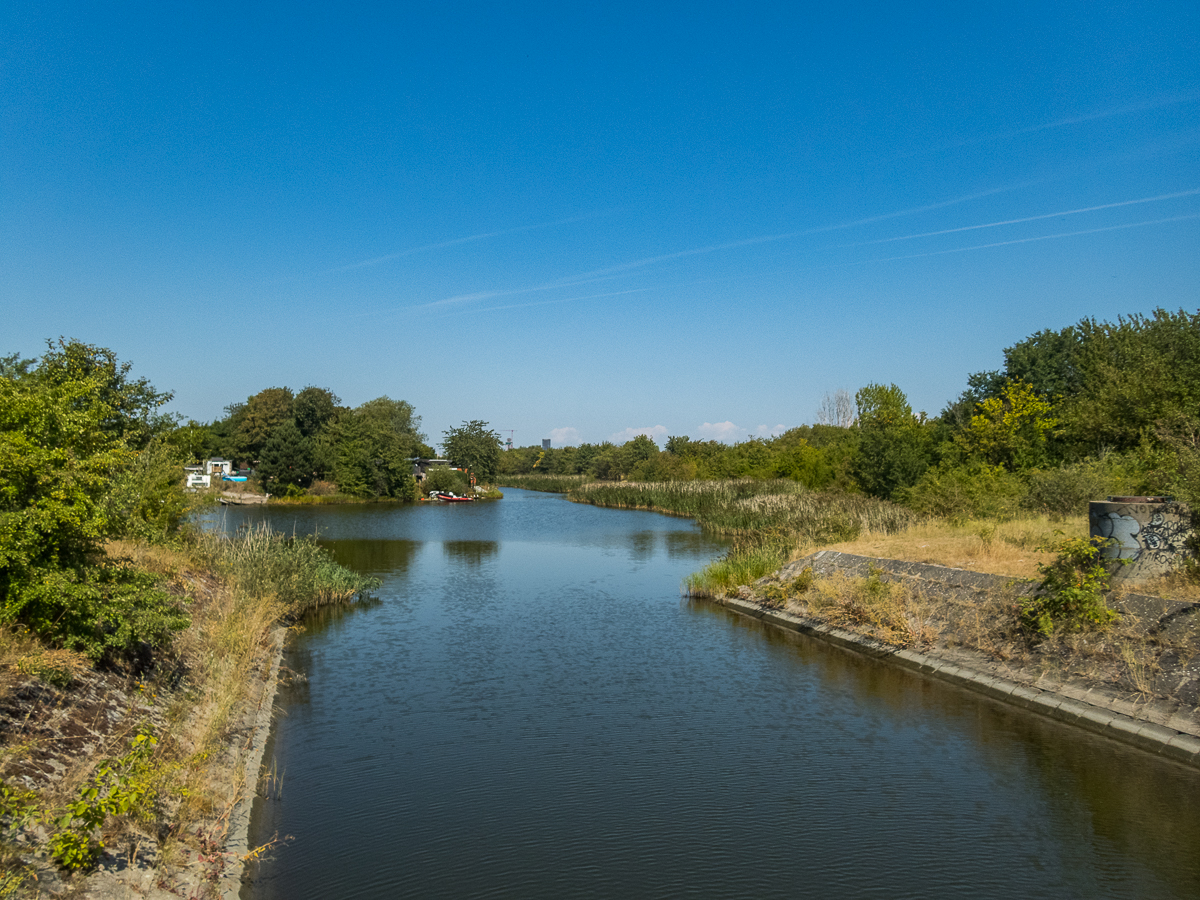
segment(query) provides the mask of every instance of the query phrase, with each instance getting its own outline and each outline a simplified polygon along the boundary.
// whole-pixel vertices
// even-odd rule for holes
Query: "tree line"
[[[800,426],[771,439],[754,438],[732,445],[672,435],[662,451],[645,435],[621,445],[605,443],[563,448],[522,447],[503,453],[500,463],[501,474],[587,475],[595,478],[651,481],[747,477],[793,479],[813,489],[857,492],[898,502],[925,513],[956,516],[1006,514],[1022,507],[1056,513],[1077,510],[1085,500],[1109,493],[1171,494],[1200,500],[1200,314],[1159,309],[1148,315],[1132,315],[1107,323],[1088,318],[1060,330],[1042,330],[1003,351],[1003,368],[968,375],[965,389],[936,417],[914,412],[903,390],[895,384],[867,384],[851,398],[845,391],[826,396],[818,413],[819,424]]]

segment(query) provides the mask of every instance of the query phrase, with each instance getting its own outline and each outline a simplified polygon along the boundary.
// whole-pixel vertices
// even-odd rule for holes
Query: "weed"
[[[1069,632],[1080,631],[1090,627],[1105,627],[1117,618],[1117,613],[1107,607],[1103,594],[1109,588],[1109,574],[1100,556],[1104,542],[1079,537],[1063,539],[1044,548],[1058,554],[1053,561],[1037,566],[1043,577],[1040,594],[1022,602],[1021,619],[1024,626],[1042,637],[1049,637],[1056,629]]]
[[[82,788],[77,798],[58,814],[49,817],[58,828],[49,842],[52,855],[61,866],[70,871],[91,868],[105,844],[94,835],[109,816],[141,811],[153,803],[157,793],[151,785],[150,758],[158,740],[149,733],[141,733],[133,740],[129,752],[117,759],[104,761],[90,781]]]

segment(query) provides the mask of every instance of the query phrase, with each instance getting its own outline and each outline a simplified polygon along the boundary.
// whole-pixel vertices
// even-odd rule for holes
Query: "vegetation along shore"
[[[384,396],[351,409],[326,388],[266,388],[211,423],[180,422],[160,412],[168,398],[105,349],[60,339],[38,359],[0,358],[0,861],[0,897],[130,890],[202,896],[258,848],[232,853],[225,844],[248,762],[249,724],[270,695],[269,676],[282,633],[315,607],[368,600],[375,584],[339,566],[311,539],[254,531],[230,537],[190,532],[187,521],[214,493],[184,491],[184,465],[216,458],[248,471],[245,482],[221,483],[224,490],[271,494],[286,503],[413,502],[431,490],[465,493],[486,483],[564,492],[574,502],[687,516],[730,540],[728,553],[688,579],[686,591],[847,630],[891,650],[953,657],[1021,684],[1100,692],[1178,725],[1194,721],[1200,698],[1200,568],[1192,545],[1171,574],[1155,583],[1129,585],[1088,534],[1087,501],[1109,495],[1170,495],[1200,510],[1200,315],[1162,310],[1109,323],[1090,320],[1034,335],[1005,350],[1002,370],[972,374],[962,394],[937,416],[913,411],[899,386],[875,384],[827,395],[814,424],[731,445],[674,436],[661,449],[644,435],[626,443],[503,450],[488,423],[472,419],[443,433],[441,459],[418,486],[413,461],[437,459],[410,404]],[[951,593],[886,560],[999,575],[1004,583]]]

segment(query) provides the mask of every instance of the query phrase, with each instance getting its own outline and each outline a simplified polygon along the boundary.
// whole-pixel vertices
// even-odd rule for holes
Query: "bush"
[[[1086,513],[1090,500],[1104,499],[1108,495],[1125,493],[1131,480],[1115,465],[1105,460],[1061,466],[1055,469],[1030,471],[1027,492],[1021,502],[1024,507],[1056,517]]]
[[[1008,518],[1015,514],[1025,488],[1021,478],[999,466],[977,463],[967,466],[942,465],[927,471],[917,483],[899,493],[901,502],[916,513],[960,522],[972,518]]]
[[[1040,594],[1022,602],[1021,621],[1026,628],[1044,637],[1056,631],[1081,631],[1091,627],[1104,627],[1118,617],[1116,613],[1108,608],[1103,595],[1109,584],[1109,574],[1099,554],[1106,542],[1082,538],[1070,538],[1042,548],[1059,554],[1051,563],[1038,565],[1043,578]]]

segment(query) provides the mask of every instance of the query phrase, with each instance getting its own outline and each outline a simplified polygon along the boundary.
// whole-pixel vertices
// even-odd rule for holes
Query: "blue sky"
[[[1002,349],[1037,330],[1162,307],[1196,309],[1200,276],[1200,8],[1195,3],[813,4],[633,4],[13,3],[0,8],[0,353],[39,354],[47,338],[65,335],[112,348],[158,387],[176,391],[173,411],[205,421],[265,386],[327,386],[352,406],[383,394],[413,402],[431,439],[464,419],[485,419],[521,444],[622,439],[636,431],[734,439],[811,422],[824,392],[895,381],[917,408],[935,413],[963,389],[968,372],[1000,366]]]

